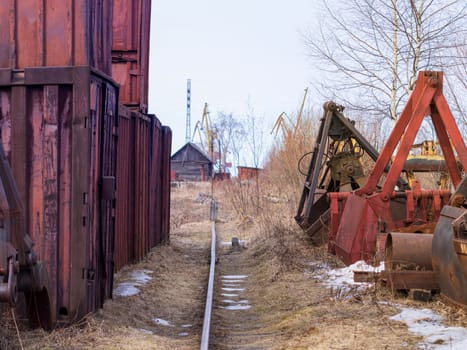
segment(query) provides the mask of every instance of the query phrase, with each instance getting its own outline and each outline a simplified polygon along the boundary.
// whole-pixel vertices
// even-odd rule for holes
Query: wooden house
[[[171,168],[173,176],[176,181],[206,181],[212,177],[213,171],[213,162],[209,156],[198,146],[195,143],[189,142],[172,155],[171,160]]]

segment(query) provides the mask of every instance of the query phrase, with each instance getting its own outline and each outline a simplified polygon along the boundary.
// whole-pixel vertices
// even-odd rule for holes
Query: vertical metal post
[[[185,142],[187,143],[191,141],[191,79],[187,79],[187,101],[186,120],[186,133]]]

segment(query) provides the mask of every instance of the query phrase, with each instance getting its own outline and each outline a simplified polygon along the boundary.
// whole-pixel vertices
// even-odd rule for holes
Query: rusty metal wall
[[[162,240],[164,242],[168,242],[170,237],[169,238],[170,230],[170,168],[171,170],[170,161],[172,137],[172,133],[171,129],[167,126],[162,126],[162,134],[163,142],[162,140],[161,160],[162,164],[161,171],[162,176],[161,177],[162,212],[161,216],[162,222],[161,228]]]
[[[26,67],[51,66],[66,66],[89,65],[109,75],[111,74],[112,18],[112,0],[20,0],[1,0],[0,5],[0,68],[9,68],[22,69]]]
[[[110,296],[112,287],[113,221],[112,180],[115,176],[116,139],[114,134],[117,111],[118,87],[114,82],[86,67],[65,67],[61,68],[26,68],[23,75],[17,76],[9,69],[0,69],[0,119],[1,139],[12,167],[18,190],[24,204],[28,230],[34,241],[38,258],[44,262],[50,278],[49,293],[52,297],[52,304],[58,319],[67,322],[78,319],[102,305],[104,298]],[[102,178],[110,179],[110,194],[103,195]]]
[[[169,239],[170,191],[170,167],[171,135],[170,128],[162,126],[160,122],[155,116],[131,111],[121,106],[118,121],[118,141],[116,211],[115,250],[115,272],[126,264],[136,262],[142,259],[152,247]]]
[[[115,271],[119,270],[126,264],[130,262],[130,256],[132,249],[132,242],[129,235],[133,233],[133,217],[130,213],[130,201],[129,203],[130,186],[131,152],[131,112],[122,105],[119,109],[118,126],[117,171],[116,184],[117,188],[116,199],[116,211],[115,242]]]
[[[151,140],[151,162],[150,185],[151,200],[149,204],[149,214],[150,244],[151,248],[157,244],[161,243],[162,239],[161,229],[162,225],[161,206],[162,206],[161,183],[159,177],[162,167],[162,162],[160,156],[162,144],[162,126],[159,120],[155,116],[152,118],[151,133],[152,133]]]
[[[133,143],[134,150],[133,157],[133,167],[134,171],[133,175],[134,185],[133,192],[131,190],[133,207],[135,220],[134,229],[134,244],[133,259],[137,261],[143,258],[149,250],[149,174],[149,165],[150,159],[149,155],[150,135],[150,131],[151,121],[149,117],[140,113],[132,112],[132,121]]]
[[[146,114],[147,110],[149,50],[150,16],[151,10],[151,0],[113,0],[113,21],[112,26],[113,30],[112,45],[112,77],[121,84],[120,97],[120,102],[134,110],[140,111]]]

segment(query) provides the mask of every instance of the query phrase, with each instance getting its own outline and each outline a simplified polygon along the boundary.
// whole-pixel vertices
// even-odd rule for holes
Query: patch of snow
[[[237,305],[231,305],[223,307],[220,307],[227,310],[246,310],[251,308],[251,306],[249,305],[235,304]]]
[[[122,297],[126,297],[135,295],[139,293],[141,291],[132,283],[120,283],[115,289],[114,287],[113,294],[115,296]]]
[[[169,321],[159,318],[154,318],[153,320],[155,323],[163,326],[174,327]]]
[[[407,324],[409,331],[425,338],[424,343],[420,344],[420,348],[426,349],[447,350],[467,349],[467,329],[462,327],[447,327],[442,324],[443,318],[431,310],[427,309],[422,309],[402,308],[400,313],[389,318],[392,320],[403,322]]]
[[[380,272],[384,270],[384,261],[377,267],[369,265],[364,261],[358,261],[351,265],[343,268],[332,269],[327,263],[313,262],[309,264],[312,268],[312,270],[306,270],[305,273],[310,275],[314,278],[322,280],[330,288],[337,288],[350,289],[349,286],[357,286],[360,288],[369,288],[373,283],[359,282],[354,282],[354,271]]]
[[[244,279],[248,278],[248,275],[223,275],[222,278],[225,279]]]
[[[185,324],[180,327],[185,328],[189,328],[193,326],[190,324]]]
[[[138,270],[130,272],[129,277],[130,281],[121,283],[116,286],[113,291],[113,295],[119,297],[126,297],[136,295],[141,291],[136,286],[141,286],[145,284],[153,278],[149,274],[154,272],[150,270]]]
[[[420,309],[406,308],[399,305],[390,304],[402,310],[399,314],[392,316],[391,320],[406,322],[409,331],[418,335],[424,337],[424,342],[419,344],[419,348],[425,349],[442,350],[459,350],[467,349],[467,328],[459,327],[447,327],[442,324],[443,317],[429,309]],[[342,290],[350,290],[356,286],[357,289],[364,288],[368,288],[373,283],[361,283],[353,281],[354,271],[380,272],[384,270],[384,262],[376,267],[367,264],[363,261],[359,261],[347,267],[334,269],[325,263],[313,262],[309,264],[311,269],[305,270],[305,274],[309,275],[313,278],[321,280],[329,288],[338,288]],[[389,304],[389,303],[381,301],[380,304]]]
[[[237,297],[238,295],[239,294],[229,293],[222,293],[221,296],[226,297]]]
[[[186,332],[182,332],[178,334],[178,336],[183,337],[185,337],[189,335],[190,334]]]
[[[137,283],[141,284],[145,284],[151,280],[152,278],[153,277],[148,275],[153,273],[153,271],[149,270],[135,270],[137,271],[132,271],[130,274],[130,278]]]
[[[243,283],[246,281],[242,280],[234,280],[232,279],[228,280],[230,279],[227,279],[223,280],[223,283]]]
[[[221,301],[228,304],[231,304],[236,303],[241,304],[247,304],[249,303],[248,300],[242,300],[238,301],[227,299]]]
[[[221,289],[228,292],[235,291],[243,291],[246,289],[244,288],[223,288]]]
[[[139,329],[139,331],[145,334],[150,334],[150,335],[154,334],[152,331],[144,329]]]

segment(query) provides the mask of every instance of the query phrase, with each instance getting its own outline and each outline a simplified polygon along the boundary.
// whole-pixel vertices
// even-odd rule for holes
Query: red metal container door
[[[161,165],[159,161],[159,154],[161,139],[161,123],[154,115],[151,120],[151,145],[150,149],[151,153],[150,156],[151,158],[150,189],[149,225],[150,233],[150,248],[161,242],[161,218],[158,209],[161,205],[159,183],[160,185],[159,175]]]
[[[134,192],[134,216],[135,220],[134,229],[134,237],[135,241],[134,252],[134,258],[137,262],[144,257],[149,248],[149,233],[148,226],[149,204],[148,200],[149,196],[149,134],[150,121],[146,116],[140,113],[132,112],[132,118],[134,137],[134,171]]]
[[[88,311],[90,312],[102,306],[105,298],[111,296],[111,290],[113,275],[113,234],[114,230],[113,215],[113,197],[114,185],[111,178],[115,179],[115,149],[113,134],[114,121],[116,114],[116,93],[115,89],[99,79],[92,79],[90,86],[90,114],[89,127],[91,147],[90,158],[91,163],[90,180],[90,191],[87,199],[88,209],[88,232],[90,236],[88,248],[87,275],[87,293]]]
[[[132,255],[133,245],[132,241],[133,237],[133,211],[130,211],[131,203],[133,202],[130,189],[130,169],[132,169],[132,163],[134,159],[132,151],[131,136],[131,116],[129,110],[124,107],[120,106],[119,110],[117,143],[118,147],[117,152],[116,194],[116,208],[115,247],[115,265],[114,272],[119,271],[124,265],[129,263]]]
[[[101,239],[103,246],[101,250],[103,253],[102,262],[104,265],[104,270],[103,283],[99,289],[106,294],[101,295],[100,302],[102,307],[105,298],[111,297],[113,284],[114,258],[115,217],[116,163],[116,154],[117,150],[116,139],[116,126],[117,112],[118,90],[109,84],[105,84],[105,92],[106,98],[103,110],[103,143],[101,150],[103,155],[101,164],[102,178],[100,179],[101,203],[101,229],[102,234]]]
[[[170,128],[166,126],[162,126],[163,143],[161,159],[162,165],[161,177],[162,195],[162,225],[161,229],[162,233],[162,241],[169,242],[170,226],[170,160],[171,148],[172,136],[172,132]]]

